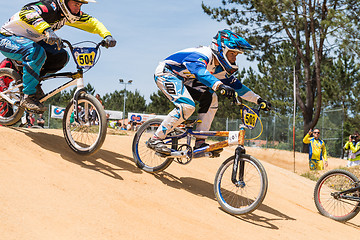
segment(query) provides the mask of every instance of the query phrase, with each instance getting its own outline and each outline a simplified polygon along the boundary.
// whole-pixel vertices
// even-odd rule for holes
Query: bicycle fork
[[[238,187],[242,187],[241,188],[245,187],[244,176],[245,161],[241,160],[241,157],[244,153],[245,155],[245,148],[241,145],[239,145],[235,150],[235,157],[233,167],[232,175],[231,179],[234,184]],[[238,174],[238,179],[237,176],[237,172]]]

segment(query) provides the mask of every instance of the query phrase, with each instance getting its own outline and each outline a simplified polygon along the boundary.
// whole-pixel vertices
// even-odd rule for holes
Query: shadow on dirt
[[[165,172],[153,174],[156,178],[165,184],[171,187],[178,189],[183,189],[193,194],[208,198],[216,201],[213,188],[213,184],[202,180],[188,177],[177,177],[172,174]],[[266,228],[273,229],[280,229],[271,222],[285,220],[297,220],[283,213],[264,204],[261,204],[259,208],[252,213],[244,215],[237,216],[233,215],[234,217],[252,224]],[[262,211],[275,216],[273,218],[269,218],[255,214],[259,211]]]
[[[123,180],[123,179],[119,173],[122,171],[127,171],[139,174],[143,172],[135,166],[137,165],[128,162],[134,159],[124,155],[109,151],[101,149],[96,153],[90,156],[85,156],[79,155],[72,151],[66,143],[64,137],[58,136],[54,134],[47,133],[38,131],[37,132],[31,131],[25,128],[12,128],[15,130],[23,133],[27,136],[31,138],[32,142],[38,145],[42,148],[55,153],[59,154],[63,159],[80,166],[86,168],[93,170],[108,176],[116,179]]]

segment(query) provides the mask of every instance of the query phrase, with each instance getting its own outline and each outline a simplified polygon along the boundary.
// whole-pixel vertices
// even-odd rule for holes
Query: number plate
[[[242,118],[244,125],[250,129],[251,129],[255,128],[258,118],[258,114],[256,109],[249,108],[245,106],[244,107],[242,110]]]
[[[78,48],[74,48],[73,52],[74,58],[79,68],[88,69],[89,69],[94,65],[97,52],[97,49],[95,48],[85,48],[76,47]]]

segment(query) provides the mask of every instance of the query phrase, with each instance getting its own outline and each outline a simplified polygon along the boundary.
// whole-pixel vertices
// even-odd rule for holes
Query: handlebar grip
[[[260,108],[263,109],[267,108],[266,107],[266,103],[262,102],[260,104]]]

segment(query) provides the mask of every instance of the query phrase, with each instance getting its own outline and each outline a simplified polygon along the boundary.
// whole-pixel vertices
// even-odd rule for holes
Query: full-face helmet
[[[248,42],[237,34],[229,30],[225,29],[218,32],[212,41],[211,48],[214,54],[218,60],[221,66],[230,74],[235,73],[238,69],[237,63],[231,63],[226,56],[227,51],[234,51],[242,53],[246,50],[252,50],[253,48]]]
[[[67,4],[69,0],[57,0],[58,3],[61,9],[67,20],[71,23],[73,23],[79,20],[81,16],[72,14]],[[90,2],[97,2],[94,0],[73,0],[73,1],[85,4],[88,4]]]

